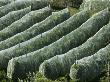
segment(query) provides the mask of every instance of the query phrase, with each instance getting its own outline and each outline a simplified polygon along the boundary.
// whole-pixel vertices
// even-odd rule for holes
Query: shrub
[[[68,0],[70,1],[72,5],[70,6],[73,6],[75,8],[79,8],[81,4],[82,4],[84,0]]]

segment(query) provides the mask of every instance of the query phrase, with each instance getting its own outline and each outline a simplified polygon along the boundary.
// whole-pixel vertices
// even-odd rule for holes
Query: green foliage
[[[60,53],[63,53],[67,51],[72,47],[75,47],[79,45],[79,42],[76,41],[74,37],[75,36],[76,38],[75,34],[77,34],[79,30],[78,30],[74,32],[73,30],[77,29],[79,26],[89,18],[89,13],[85,10],[83,11],[78,13],[71,17],[67,20],[53,28],[53,29],[46,32],[42,34],[42,37],[40,36],[37,38],[35,43],[33,44],[39,44],[38,46],[36,45],[34,49],[36,49],[40,48],[42,49],[37,50],[34,52],[29,53],[17,58],[15,58],[11,60],[10,60],[8,67],[10,67],[7,69],[9,69],[7,73],[9,73],[10,78],[11,76],[14,77],[18,77],[22,78],[22,74],[24,77],[24,75],[30,71],[30,72],[37,71],[38,71],[38,69],[41,63],[46,59],[48,59]],[[5,58],[6,56],[6,55],[11,58],[12,57],[16,55],[14,54],[15,55],[5,54]],[[80,42],[81,43],[82,43],[86,40],[85,39]],[[14,71],[10,70],[11,67],[12,69],[13,67]],[[17,72],[18,70],[17,71],[18,67],[19,69],[19,72]],[[15,63],[19,61],[19,64]],[[25,68],[27,70],[25,70],[21,68]],[[20,50],[22,49],[23,51],[23,48],[20,48]],[[46,46],[48,44],[49,44],[51,45]],[[33,43],[32,39],[31,42]],[[45,44],[46,47],[44,47]],[[52,42],[55,41],[57,42]],[[42,47],[43,47],[45,48],[41,48]],[[13,54],[13,49],[12,52]],[[2,57],[4,56],[3,54]],[[80,28],[82,28],[81,26]],[[50,44],[51,42],[52,44]],[[28,64],[28,68],[27,66]],[[16,70],[16,66],[17,68]],[[16,75],[18,76],[15,76]]]
[[[28,26],[29,23],[25,26],[26,24],[19,26],[20,24],[22,22],[16,23],[13,27],[16,29],[5,29],[4,33],[7,31],[7,32],[6,36],[5,34],[1,35],[0,38],[5,37],[1,40],[0,44],[0,48],[2,51],[0,51],[0,64],[2,69],[6,69],[7,65],[7,64],[9,60],[13,62],[13,66],[9,64],[12,68],[11,73],[14,68],[15,74],[21,75],[21,77],[25,77],[25,73],[27,77],[22,80],[17,78],[19,82],[23,81],[26,82],[64,82],[67,80],[67,76],[63,77],[60,76],[64,76],[66,72],[62,72],[63,70],[66,71],[70,70],[69,66],[70,62],[68,58],[72,59],[72,61],[77,60],[78,56],[75,56],[74,58],[65,56],[65,59],[68,59],[63,63],[64,67],[63,68],[61,63],[57,63],[58,62],[64,60],[61,58],[59,59],[59,56],[57,56],[59,60],[56,62],[50,63],[48,63],[48,60],[45,61],[47,61],[46,66],[47,64],[47,67],[43,66],[47,69],[46,71],[50,70],[49,71],[48,73],[50,73],[51,77],[57,77],[54,74],[60,71],[60,73],[58,77],[60,77],[53,81],[49,79],[45,78],[48,76],[44,75],[44,76],[40,73],[35,74],[31,72],[35,71],[34,72],[38,71],[38,69],[41,63],[46,59],[52,60],[48,58],[50,58],[58,54],[61,54],[66,52],[72,48],[77,46],[83,43],[84,42],[80,43],[80,41],[82,41],[84,35],[83,34],[80,36],[80,32],[72,33],[74,29],[71,27],[74,27],[74,23],[72,26],[71,22],[79,23],[77,24],[80,25],[79,21],[71,21],[74,19],[69,20],[72,22],[67,21],[65,24],[60,26],[61,25],[55,26],[58,24],[68,19],[68,17],[62,16],[63,17],[55,16],[56,12],[54,14],[53,12],[53,20],[55,21],[49,21],[49,17],[51,20],[52,18],[47,16],[48,18],[45,20],[39,23],[34,23],[35,25]],[[109,3],[110,1],[106,0],[103,0],[103,4],[101,0],[96,0],[86,3],[84,2],[88,0],[40,0],[20,0],[22,1],[16,0],[0,0],[0,31],[8,26],[10,26],[14,22],[18,20],[22,17],[27,13],[44,7],[51,3],[50,6],[54,9],[62,9],[66,7],[68,7],[71,15],[73,15],[80,11],[78,10],[77,10],[82,2],[83,1],[84,1],[80,8],[83,9],[91,7],[90,8],[92,13],[97,12],[107,7],[109,7]],[[17,82],[17,80],[11,80],[7,78],[6,71],[0,71],[0,82]],[[107,82],[108,80],[107,73],[102,77],[100,76],[97,77],[96,76],[98,73],[93,76],[94,77],[96,77],[93,81],[91,82],[98,82],[100,77],[101,77],[100,82]],[[103,22],[107,21],[107,18],[103,18],[101,23],[97,18],[97,24],[93,26],[96,27],[103,24]],[[72,69],[74,68],[78,70],[80,67],[77,62],[76,62]],[[63,30],[63,32],[67,32],[68,30],[62,27],[69,27],[67,26],[71,25],[67,34],[67,35],[62,33]],[[56,69],[57,66],[59,70],[57,72],[52,71],[52,70],[49,66],[52,66],[53,69],[58,70]],[[90,71],[93,72],[88,75],[95,73],[91,70],[95,66],[93,62],[93,66],[87,65],[91,67]],[[58,28],[63,28],[61,29],[57,29],[52,32],[50,29],[53,29],[54,26]],[[86,16],[82,19],[76,16],[77,20],[81,19],[81,21],[87,19],[86,18]],[[32,38],[36,36],[36,35],[40,35],[38,36],[37,37],[39,40],[30,39]],[[89,49],[84,48],[84,54],[86,54],[86,53]],[[107,37],[105,36],[103,42],[104,40],[107,46],[108,42],[105,41]],[[89,26],[89,22],[86,23],[84,27]],[[10,36],[11,31],[12,33],[15,31],[17,32],[15,33]],[[24,55],[22,56],[13,58],[11,57],[19,56],[19,55]],[[77,79],[73,79],[69,82],[73,82]],[[57,35],[57,33],[62,34],[62,36]],[[95,47],[94,49],[90,51],[94,53]],[[20,29],[19,31],[19,29],[21,26],[24,30]],[[75,40],[77,45],[75,46],[74,44]],[[105,57],[106,52],[105,52],[103,58],[106,58]],[[48,33],[51,35],[47,38]],[[74,36],[75,35],[77,35],[78,33],[78,38]],[[19,33],[17,35],[13,36],[13,35],[17,33]],[[4,48],[8,48],[10,49],[2,50],[2,49],[6,49]],[[107,70],[107,68],[105,72],[104,70],[104,73],[108,71]],[[42,18],[42,15],[38,16]],[[99,55],[97,60],[98,60],[100,57]],[[102,58],[102,61],[98,61],[102,62],[104,61]],[[51,75],[51,71],[54,73]],[[26,28],[27,29],[24,29],[24,25]],[[90,7],[91,2],[92,2],[92,4]],[[85,34],[86,33],[85,31],[87,30],[84,30]],[[105,33],[103,32],[102,36]],[[63,35],[63,41],[62,38],[61,38]],[[80,40],[79,37],[80,37],[82,38]],[[34,50],[38,51],[33,52]],[[71,66],[74,63],[72,62]],[[66,67],[69,68],[69,69],[66,69]],[[75,49],[74,54],[76,50],[77,49]],[[54,65],[56,63],[56,67]],[[16,67],[14,67],[14,63]],[[17,28],[14,27],[18,26]],[[48,31],[48,32],[47,34],[47,32],[44,31]],[[66,35],[66,38],[64,38],[65,36]],[[37,48],[40,49],[39,51]],[[27,52],[31,52],[32,53],[29,53]],[[25,54],[25,53],[27,53],[29,54]],[[67,6],[72,6],[70,7]],[[71,7],[76,7],[74,8]],[[90,23],[93,24],[95,23]],[[88,35],[89,31],[87,34]],[[28,41],[25,40],[30,40]],[[50,43],[47,42],[49,41]],[[20,42],[25,42],[23,43]],[[15,46],[13,47],[10,46]]]
[[[31,6],[31,10],[36,10],[47,6],[50,4],[46,1],[38,0],[22,0],[18,1],[20,0],[17,0],[13,1],[10,3],[1,7],[0,8],[0,17],[1,17],[7,14],[12,11],[18,10]]]
[[[33,26],[26,30],[20,33],[16,34],[16,35],[9,38],[5,40],[0,42],[0,50],[8,48],[13,46],[17,44],[28,40],[40,34],[53,28],[57,25],[68,19],[70,16],[68,9],[64,9],[66,10],[60,10],[62,11],[52,13],[52,15],[51,15],[41,22],[34,24]]]
[[[0,18],[0,30],[1,30],[12,24],[14,22],[18,20],[23,17],[23,16],[31,11],[31,7],[26,7],[28,8],[20,9],[22,10],[12,11],[10,12],[6,15]]]
[[[59,0],[61,1],[57,0],[54,0],[50,2],[50,5],[53,9],[58,10],[62,9],[67,7],[67,3],[65,2],[68,0]]]
[[[0,7],[8,4],[12,2],[14,0],[0,0]]]
[[[69,73],[70,68],[73,63],[75,63],[76,60],[82,58],[86,56],[91,55],[97,51],[101,48],[105,46],[106,46],[107,42],[109,41],[108,38],[110,38],[110,33],[108,33],[110,30],[109,24],[103,28],[99,31],[98,30],[109,22],[109,15],[110,17],[108,9],[106,9],[98,13],[93,16],[87,21],[77,29],[74,31],[72,32],[76,34],[73,34],[74,36],[68,39],[71,40],[71,38],[75,38],[72,41],[75,46],[76,42],[80,43],[83,39],[88,40],[85,43],[80,46],[72,49],[66,53],[64,54],[58,53],[59,55],[53,57],[47,60],[42,63],[39,69],[42,74],[46,77],[50,79],[55,79],[62,76],[67,75],[65,74]],[[104,12],[107,16],[107,22],[104,24],[100,23],[102,22],[105,23],[103,22]],[[96,32],[96,35],[92,38],[89,39],[91,33],[92,35],[93,33],[92,37],[95,34]],[[67,49],[69,44],[67,46],[66,44],[66,49],[64,47],[63,50],[65,50]],[[64,41],[62,45],[64,45],[66,41]],[[103,24],[100,26],[98,25]],[[54,77],[52,76],[53,74],[54,76]],[[97,27],[97,32],[96,30]],[[75,45],[74,43],[75,41]],[[61,47],[60,48],[61,50]],[[59,65],[61,66],[58,66]]]
[[[73,4],[71,6],[78,9],[83,2],[83,0],[71,0],[69,1]]]
[[[32,4],[31,3],[29,0],[23,0],[19,1],[14,1],[8,4],[1,7],[0,8],[0,17],[1,17],[7,14],[12,11],[17,10],[28,7]]]
[[[62,9],[66,7],[73,7],[78,9],[82,3],[84,1],[82,0],[59,0],[61,1],[57,0],[54,0],[49,3],[51,3],[51,7],[54,9]]]
[[[0,71],[0,80],[4,80],[5,80],[6,76],[6,75],[5,71]],[[4,78],[5,79],[3,79],[3,78]]]
[[[109,61],[110,63],[110,54],[109,56],[110,52],[110,49],[109,51],[110,47],[110,44],[105,47],[99,50],[99,51],[92,55],[81,59],[79,60],[77,60],[77,65],[80,67],[78,68],[73,67],[76,65],[74,64],[73,64],[70,70],[70,77],[73,79],[74,78],[78,79],[82,82],[86,80],[86,81],[90,81],[99,76],[105,67],[106,63],[107,65]],[[105,27],[105,28],[109,28],[110,31],[110,25],[109,23],[109,27]],[[109,71],[107,68],[108,72],[109,72]]]
[[[33,11],[32,11],[28,13],[20,19],[16,21],[6,28],[4,28],[4,29],[0,31],[0,41],[2,41],[14,35],[27,29],[33,25],[34,24],[40,22],[46,18],[50,15],[51,15],[52,11],[49,7],[46,7],[41,9]]]
[[[84,0],[84,1],[80,7],[80,10],[86,9],[90,10],[92,14],[96,13],[108,7],[109,9],[110,7],[110,0]]]

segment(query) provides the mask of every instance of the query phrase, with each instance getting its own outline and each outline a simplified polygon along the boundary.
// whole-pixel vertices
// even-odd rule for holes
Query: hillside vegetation
[[[110,76],[109,78],[110,72],[109,70],[110,66],[110,11],[110,0],[0,0],[0,82],[109,82]]]

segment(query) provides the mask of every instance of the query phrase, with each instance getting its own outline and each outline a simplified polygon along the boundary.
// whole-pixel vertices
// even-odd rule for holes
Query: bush
[[[65,2],[68,0],[59,0],[61,1],[57,0],[51,0],[50,5],[53,9],[58,10],[62,9],[67,7],[67,3]]]
[[[83,0],[70,0],[70,1],[72,5],[71,6],[78,9],[83,2]]]

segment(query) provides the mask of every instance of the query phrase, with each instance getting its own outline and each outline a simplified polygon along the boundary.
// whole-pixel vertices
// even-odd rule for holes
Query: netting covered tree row
[[[48,68],[45,70],[45,66],[44,69],[43,73],[47,73],[45,74],[49,76],[48,77],[53,79],[54,77],[54,79],[58,77],[59,75],[59,73],[61,73],[65,74],[66,68],[69,67],[67,63],[65,61],[60,67],[60,64],[55,64],[55,62],[57,62],[61,61],[62,61],[60,57],[59,60],[60,61],[56,60],[56,58],[58,57],[56,55],[65,53],[71,49],[80,45],[85,42],[88,38],[94,35],[103,25],[107,24],[109,20],[108,17],[109,19],[109,14],[110,14],[108,10],[109,9],[106,9],[101,12],[95,15],[89,19],[78,28],[71,32],[65,36],[61,38],[55,42],[43,48],[38,50],[24,55],[19,57],[16,57],[10,60],[8,64],[8,68],[6,69],[8,69],[9,77],[12,78],[12,77],[17,78],[23,78],[23,76],[26,76],[26,73],[38,71],[39,69],[40,64],[45,60],[51,58],[51,57],[56,56],[56,57],[54,57],[55,59],[56,61],[55,60],[54,64],[51,62],[48,63],[52,63],[52,67],[51,65],[49,66],[53,68],[52,69],[56,68],[54,69],[56,70],[47,70]],[[82,14],[86,13],[83,11],[81,12],[80,11],[80,15],[82,13]],[[62,66],[66,63],[65,67],[62,67]],[[81,18],[77,17],[75,18],[79,18],[81,20]],[[85,19],[83,18],[82,18],[83,21]],[[57,67],[58,69],[57,71],[56,69]],[[61,69],[59,68],[61,67]]]

